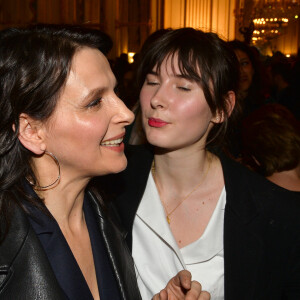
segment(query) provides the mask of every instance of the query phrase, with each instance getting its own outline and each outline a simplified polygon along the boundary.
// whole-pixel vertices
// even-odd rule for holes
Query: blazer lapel
[[[258,299],[256,293],[262,288],[263,278],[258,278],[263,276],[260,271],[263,266],[263,257],[262,255],[263,243],[259,235],[256,234],[257,230],[253,224],[257,224],[257,222],[251,222],[258,219],[258,211],[251,192],[248,187],[246,178],[243,178],[245,172],[239,172],[240,169],[235,166],[233,162],[222,156],[221,159],[224,175],[226,192],[226,201],[224,225],[224,257],[225,299]]]

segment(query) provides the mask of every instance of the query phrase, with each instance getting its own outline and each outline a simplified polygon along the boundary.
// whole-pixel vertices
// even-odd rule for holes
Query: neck
[[[205,174],[212,158],[211,154],[204,150],[200,151],[188,152],[170,152],[161,154],[161,153],[156,152],[154,157],[155,171],[155,181],[161,193],[171,193],[178,196],[172,198],[177,198],[187,194],[190,191],[199,183],[199,179]]]
[[[84,223],[83,209],[84,191],[88,183],[90,178],[81,177],[72,169],[68,169],[65,165],[61,170],[60,178],[59,182],[48,189],[37,191],[38,195],[45,201],[45,205],[56,220],[61,228],[76,228]],[[51,156],[47,155],[33,158],[33,169],[39,186],[47,186],[52,183],[58,178],[59,170],[57,165]]]
[[[59,225],[61,229],[69,228],[74,230],[79,228],[85,223],[84,218],[83,210],[84,192],[89,180],[87,179],[76,179],[68,180],[68,176],[62,173],[60,183],[53,188],[43,191],[37,191],[37,194],[43,199],[46,206]]]
[[[300,165],[299,165],[294,169],[286,171],[278,172],[273,173],[272,175],[267,177],[267,179],[279,186],[292,191],[299,191],[300,193]]]

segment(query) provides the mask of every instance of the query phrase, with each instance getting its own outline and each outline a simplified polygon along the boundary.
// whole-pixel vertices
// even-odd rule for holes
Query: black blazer
[[[4,241],[0,246],[0,299],[22,299],[35,300],[33,299],[65,300],[66,296],[60,287],[54,274],[44,250],[39,240],[29,222],[28,218],[23,210],[16,205],[13,210],[13,214],[10,229]],[[119,290],[122,299],[135,300],[141,299],[137,285],[133,262],[124,240],[125,235],[107,216],[104,210],[92,193],[88,192],[92,202],[92,206],[97,218],[97,223],[103,238],[105,246],[109,254],[110,262],[112,266]],[[3,220],[0,219],[1,225],[3,225]]]
[[[226,193],[226,201],[224,225],[224,262],[225,300],[266,299],[300,299],[300,198],[299,193],[291,192],[281,188],[221,154],[220,158],[224,174]],[[127,241],[130,248],[132,247],[132,229],[134,218],[145,189],[153,158],[151,150],[141,146],[127,146],[128,168],[120,174],[104,178],[105,187],[108,193],[115,193],[115,204],[123,224],[128,232]]]

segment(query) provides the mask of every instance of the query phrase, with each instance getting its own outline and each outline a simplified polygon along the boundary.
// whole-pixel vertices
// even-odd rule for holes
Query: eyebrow
[[[90,99],[101,94],[107,90],[107,88],[94,88],[96,89],[92,89],[83,99],[83,101],[89,100]]]
[[[186,79],[191,81],[195,81],[192,77],[186,74],[175,74],[171,76],[173,76],[173,77],[181,79]],[[156,76],[160,76],[158,75],[160,74],[155,71],[149,71],[148,74]]]

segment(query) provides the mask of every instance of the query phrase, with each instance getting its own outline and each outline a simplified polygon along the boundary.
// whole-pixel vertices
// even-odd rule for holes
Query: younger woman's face
[[[142,121],[148,142],[155,146],[170,150],[174,150],[191,147],[198,147],[202,148],[205,146],[207,135],[212,126],[213,116],[206,100],[202,89],[197,82],[181,74],[178,64],[178,59],[175,54],[173,61],[170,57],[165,59],[162,64],[159,73],[156,65],[151,72],[147,75],[140,93],[140,101],[142,113]]]
[[[49,121],[45,124],[46,140],[46,150],[53,153],[58,159],[60,163],[62,173],[75,177],[89,177],[118,172],[124,169],[127,165],[127,161],[123,151],[125,146],[122,141],[125,133],[125,126],[129,124],[133,121],[133,113],[127,109],[125,105],[116,95],[114,91],[116,81],[108,62],[104,55],[99,50],[88,48],[83,48],[76,53],[73,59],[70,73],[66,82],[65,87],[58,101],[56,108]]]

